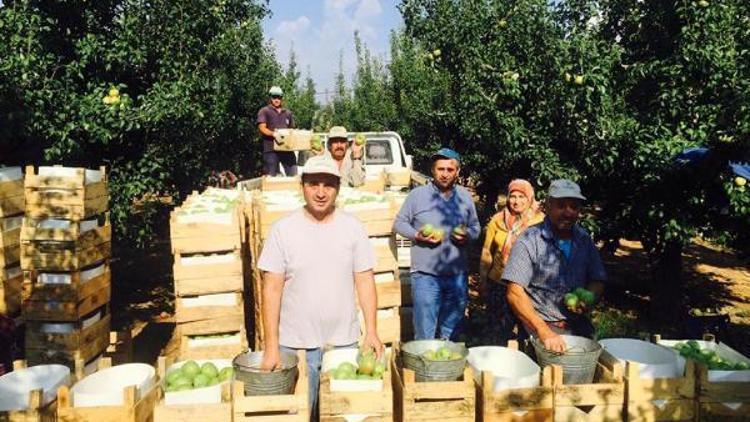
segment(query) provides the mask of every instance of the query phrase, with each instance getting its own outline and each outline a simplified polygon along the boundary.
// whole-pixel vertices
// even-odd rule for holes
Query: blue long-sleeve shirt
[[[394,224],[394,231],[412,241],[411,254],[411,272],[422,272],[434,275],[448,275],[461,273],[467,271],[467,261],[466,252],[470,241],[476,241],[479,237],[481,229],[474,204],[468,191],[460,186],[455,186],[447,197],[443,196],[438,188],[432,182],[414,189],[410,192],[396,217]],[[437,246],[415,241],[416,233],[426,224],[430,224],[437,229],[443,229],[445,233],[444,240]],[[453,228],[461,224],[465,225],[470,240],[460,247],[449,238]]]

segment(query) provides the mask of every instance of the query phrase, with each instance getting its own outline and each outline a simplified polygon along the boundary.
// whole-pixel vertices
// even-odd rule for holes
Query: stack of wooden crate
[[[171,349],[181,359],[191,359],[233,357],[247,348],[247,338],[245,326],[244,267],[243,263],[244,237],[244,227],[243,206],[239,191],[210,188],[204,192],[191,194],[182,205],[174,210],[170,218],[171,241],[174,259],[175,317],[176,326]]]
[[[81,168],[53,167],[39,167],[38,172],[31,166],[27,166],[25,177],[25,192],[26,210],[21,229],[21,266],[23,270],[22,311],[26,326],[26,357],[29,364],[60,363],[73,368],[76,361],[91,362],[104,353],[109,344],[111,280],[109,265],[111,253],[111,227],[108,214],[108,188],[105,169],[93,170]]]
[[[20,316],[21,304],[21,292],[23,277],[20,265],[20,231],[25,205],[25,200],[23,188],[23,173],[21,167],[0,167],[0,316],[14,320],[14,326],[20,326],[22,321]],[[0,374],[12,368],[6,367],[13,358],[13,347],[2,348],[10,352],[10,356],[0,356]],[[20,336],[20,330],[16,328],[10,333],[3,333],[2,340],[11,343],[17,343]]]
[[[397,210],[390,194],[377,193],[370,190],[354,189],[345,187],[340,190],[337,207],[354,215],[361,220],[372,244],[377,259],[374,270],[378,301],[378,333],[382,341],[389,344],[400,341],[401,330],[400,309],[402,292],[397,258],[395,237],[392,232],[393,221]],[[281,218],[301,208],[304,202],[299,189],[289,190],[286,185],[278,186],[282,189],[276,189],[274,185],[266,182],[259,190],[252,191],[252,211],[248,213],[250,248],[253,265],[252,271],[254,299],[255,337],[255,347],[261,350],[264,337],[262,322],[262,296],[256,293],[261,291],[261,272],[257,267],[257,262],[263,247],[263,243],[267,237],[273,224]]]

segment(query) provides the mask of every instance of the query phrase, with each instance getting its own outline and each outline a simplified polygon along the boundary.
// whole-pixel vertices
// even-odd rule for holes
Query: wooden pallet
[[[22,294],[23,274],[20,270],[20,267],[0,269],[0,315],[15,316],[19,314],[21,310]]]
[[[43,405],[43,390],[39,389],[38,390],[29,391],[28,407],[26,410],[12,411],[0,411],[0,421],[7,422],[52,422],[56,421],[57,400],[54,400],[46,405]],[[13,370],[19,370],[27,368],[27,362],[22,360],[13,361]]]
[[[540,373],[540,382],[538,387],[508,389],[498,392],[493,392],[493,374],[488,371],[482,371],[481,376],[475,381],[477,398],[477,420],[485,422],[552,422],[554,406],[552,367],[544,367]],[[510,342],[508,347],[518,350],[518,343]]]
[[[244,301],[242,292],[231,292],[229,293],[220,293],[220,295],[229,295],[233,296],[233,304],[230,306],[219,306],[214,304],[202,306],[191,305],[191,302],[203,300],[216,296],[216,294],[186,297],[175,297],[175,322],[181,324],[190,322],[219,320],[223,318],[237,317],[241,320],[244,320]]]
[[[309,390],[306,360],[304,351],[298,351],[298,374],[293,393],[285,395],[253,396],[245,396],[244,383],[235,380],[232,384],[232,409],[234,422],[253,422],[257,421],[270,422],[306,422],[310,420]]]
[[[640,365],[636,362],[627,362],[625,368],[625,377],[627,408],[627,420],[635,422],[676,421],[692,421],[695,417],[696,383],[695,372],[695,363],[688,359],[683,376],[672,378],[644,378],[640,376]],[[654,401],[661,401],[658,406]]]
[[[146,391],[137,394],[136,386],[129,386],[123,389],[123,404],[119,406],[73,407],[73,397],[69,388],[65,386],[59,388],[57,398],[58,407],[57,414],[59,422],[145,422],[152,421],[155,406],[161,396],[161,387],[160,389],[158,377],[153,386]]]
[[[108,242],[85,248],[80,248],[72,245],[68,242],[45,241],[39,242],[21,242],[21,267],[25,270],[76,271],[95,264],[111,257],[111,242]]]
[[[73,169],[70,177],[47,176],[38,175],[33,166],[26,166],[25,185],[26,217],[35,218],[61,218],[71,220],[82,220],[105,212],[108,208],[108,185],[106,171],[103,166],[99,169],[102,173],[102,180],[98,182],[86,183],[85,178],[85,169],[81,168]]]
[[[383,389],[379,391],[354,392],[350,391],[331,391],[331,380],[329,374],[321,374],[319,397],[320,422],[345,421],[347,415],[359,414],[368,415],[367,421],[394,421],[393,405],[392,366],[388,365],[383,376]]]
[[[622,364],[605,350],[602,354],[597,365],[594,382],[587,384],[563,384],[563,368],[553,365],[554,403],[554,420],[559,422],[575,420],[588,421],[622,421],[625,416],[625,395],[624,372]]]
[[[173,272],[175,292],[175,296],[196,295],[229,292],[240,292],[244,291],[243,263],[241,251],[233,251],[219,255],[232,258],[230,262],[186,265],[189,259],[202,259],[198,256],[185,256],[178,252],[174,256]]]
[[[0,217],[5,217],[12,216],[24,213],[25,209],[24,179],[17,179],[19,180],[5,181],[0,181]]]
[[[100,320],[86,328],[77,328],[69,333],[42,333],[42,322],[26,321],[26,327],[25,346],[28,360],[34,364],[45,363],[51,363],[72,362],[77,358],[87,362],[104,352],[109,344],[110,316],[107,312]]]
[[[224,224],[209,221],[189,222],[181,222],[182,218],[178,216],[180,209],[179,207],[170,214],[170,234],[171,246],[173,253],[179,252],[183,254],[240,250],[243,244],[242,221],[242,212],[240,208],[235,208],[230,221]]]
[[[394,358],[392,359],[394,395],[394,411],[396,419],[404,422],[419,421],[475,421],[476,392],[471,369],[466,366],[462,380],[451,382],[416,382],[414,371],[401,367],[398,347],[394,347]]]
[[[222,386],[222,401],[219,403],[211,403],[175,405],[166,405],[163,396],[155,406],[153,422],[176,422],[191,421],[232,422],[231,383],[224,383]],[[160,379],[165,379],[167,366],[175,361],[162,356],[158,358],[157,373]]]

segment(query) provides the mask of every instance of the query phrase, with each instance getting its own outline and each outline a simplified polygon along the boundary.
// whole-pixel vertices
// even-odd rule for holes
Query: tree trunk
[[[683,243],[678,240],[667,242],[654,264],[650,307],[651,321],[676,326],[680,321],[684,310],[685,298],[685,287],[682,272],[683,261],[682,257]]]

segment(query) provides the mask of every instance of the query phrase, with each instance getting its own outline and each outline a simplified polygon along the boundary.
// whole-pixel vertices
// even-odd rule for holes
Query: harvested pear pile
[[[453,352],[446,346],[442,346],[435,350],[427,350],[422,353],[422,355],[425,359],[433,361],[445,361],[458,360],[463,358],[462,354],[458,352]]]
[[[743,361],[735,362],[722,358],[714,351],[708,349],[702,348],[698,342],[694,340],[690,340],[685,343],[678,343],[673,346],[683,357],[695,360],[707,365],[710,370],[750,370],[750,364]]]
[[[211,362],[207,362],[200,365],[196,362],[192,360],[186,362],[178,368],[169,371],[166,376],[166,392],[174,392],[206,387],[218,384],[231,379],[233,375],[233,369],[230,365],[219,370],[215,364]]]
[[[339,380],[375,380],[382,379],[384,373],[386,369],[385,363],[377,361],[375,353],[371,350],[360,353],[356,365],[350,362],[341,362],[336,368],[332,369],[328,372],[332,379]]]

